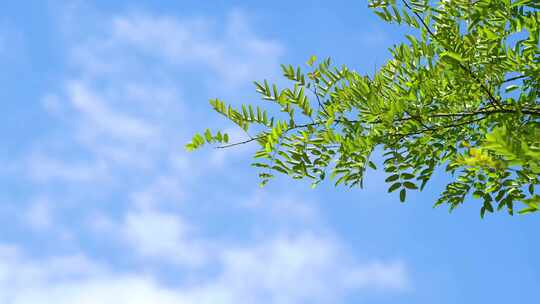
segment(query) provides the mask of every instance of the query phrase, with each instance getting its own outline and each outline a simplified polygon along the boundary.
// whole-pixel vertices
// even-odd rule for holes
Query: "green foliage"
[[[401,201],[405,201],[408,192],[424,189],[436,168],[444,168],[456,178],[446,186],[436,205],[447,204],[451,211],[470,197],[482,200],[481,215],[503,209],[513,215],[516,203],[520,204],[519,214],[540,211],[540,196],[534,193],[540,184],[540,63],[539,44],[540,4],[534,0],[449,0],[441,1],[415,0],[404,1],[388,0],[371,0],[368,5],[385,21],[410,27],[416,34],[406,36],[406,41],[389,48],[392,58],[371,77],[343,67],[334,67],[329,59],[319,61],[314,55],[307,61],[307,71],[288,65],[282,65],[283,74],[291,83],[290,88],[281,89],[267,81],[254,83],[262,99],[277,106],[262,108],[244,104],[238,111],[218,100],[212,100],[211,104],[215,110],[247,132],[252,125],[256,133],[244,142],[229,144],[227,136],[220,133],[213,135],[208,129],[204,135],[196,135],[186,148],[193,150],[209,142],[223,148],[256,141],[261,148],[255,153],[255,166],[261,168],[260,176],[264,185],[277,171],[297,179],[310,178],[314,186],[327,178],[333,178],[335,185],[362,186],[367,167],[374,169],[381,167],[387,174],[388,192],[397,192]],[[378,166],[370,159],[375,149],[383,151],[384,161]]]

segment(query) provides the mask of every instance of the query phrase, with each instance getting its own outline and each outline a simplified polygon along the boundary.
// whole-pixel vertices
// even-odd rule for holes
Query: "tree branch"
[[[428,132],[434,132],[450,128],[459,127],[465,125],[466,125],[480,121],[485,119],[489,116],[486,115],[485,116],[478,118],[455,124],[451,124],[440,126],[433,128],[429,128],[416,131],[407,133],[398,133],[393,135],[401,136],[400,137],[396,142],[403,139],[403,138],[414,135],[422,134]]]
[[[481,87],[488,96],[490,101],[498,107],[502,109],[502,104],[500,104],[499,100],[495,98],[490,90],[485,86],[484,82],[480,80],[476,74],[462,63],[457,64],[472,77]],[[407,8],[412,11],[415,16],[419,19],[423,26],[429,34],[434,40],[439,42],[445,49],[446,47],[442,42],[438,40],[435,34],[425,22],[420,14],[414,10],[406,0],[401,0]]]
[[[521,79],[528,77],[527,75],[520,75],[518,76],[512,77],[503,81],[501,84],[502,84],[513,81]]]
[[[438,113],[428,114],[428,118],[450,118],[455,117],[462,118],[481,115],[485,115],[482,118],[470,120],[459,124],[441,126],[441,128],[431,128],[426,126],[421,120],[420,116],[413,116],[405,117],[394,120],[394,122],[397,122],[413,120],[419,121],[425,129],[407,134],[400,134],[408,136],[423,133],[429,131],[434,131],[447,128],[460,126],[482,120],[494,114],[515,114],[519,112],[511,109],[496,109],[492,110],[482,109],[476,110],[478,111],[459,113]],[[223,149],[245,144],[264,138],[268,134],[263,134],[243,141],[215,147],[217,149]],[[296,129],[305,128],[311,126],[317,126],[325,124],[325,122],[319,121],[295,126],[291,127],[284,131],[285,133]],[[519,113],[535,116],[540,116],[540,109],[538,110],[521,110]],[[360,122],[374,124],[382,123],[382,120],[378,120],[370,122],[357,120],[348,120],[349,123],[358,123]],[[338,119],[335,123],[344,122]]]
[[[263,138],[269,134],[264,134],[254,137],[250,137],[252,138],[243,141],[229,144],[215,147],[217,149],[223,149],[249,143]],[[315,126],[324,124],[326,122],[314,122],[300,125],[296,125],[285,130],[284,133],[297,129],[311,126]]]

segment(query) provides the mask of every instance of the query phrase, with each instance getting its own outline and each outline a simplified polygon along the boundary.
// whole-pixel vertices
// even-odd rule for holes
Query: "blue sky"
[[[537,215],[510,217],[503,213],[480,220],[478,202],[470,201],[450,215],[445,208],[431,208],[447,177],[440,174],[423,193],[412,195],[404,205],[395,196],[386,194],[385,177],[376,171],[369,174],[365,189],[334,188],[328,183],[312,191],[308,184],[281,177],[260,190],[255,170],[249,167],[251,146],[224,151],[207,149],[195,154],[185,153],[183,146],[194,132],[209,127],[229,129],[229,125],[212,112],[206,100],[218,97],[234,103],[256,101],[252,80],[279,79],[279,63],[303,64],[310,55],[327,56],[358,71],[370,73],[388,57],[387,47],[399,41],[404,30],[381,22],[362,1],[120,1],[33,1],[4,2],[0,16],[0,98],[4,115],[0,123],[0,179],[2,186],[0,197],[0,304],[56,303],[162,303],[167,304],[302,303],[537,303],[540,286],[540,270]]]

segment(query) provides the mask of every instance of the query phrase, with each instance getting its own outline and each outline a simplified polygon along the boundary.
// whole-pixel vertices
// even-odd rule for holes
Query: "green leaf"
[[[519,211],[518,213],[522,215],[538,212],[539,210],[539,209],[531,207],[527,208],[526,208]]]
[[[313,63],[317,61],[317,57],[314,55],[312,55],[307,62],[307,65],[311,67],[312,65],[313,67]]]
[[[495,212],[494,211],[492,204],[489,202],[485,201],[484,204],[484,208],[491,213]]]
[[[251,165],[255,167],[264,168],[269,168],[269,165],[265,163],[252,163]]]
[[[418,188],[414,183],[407,181],[406,181],[402,184],[406,187],[404,188],[411,189],[418,189]]]
[[[516,85],[510,85],[505,88],[505,92],[507,93],[511,92],[520,88],[520,86]]]
[[[460,63],[464,61],[464,59],[457,53],[450,51],[446,51],[441,53],[441,59],[446,61],[449,62],[458,62]]]
[[[403,173],[402,175],[401,173],[401,178],[404,179],[411,179],[415,177],[415,175],[408,173]]]
[[[208,129],[207,128],[204,134],[206,141],[210,143],[212,140],[212,138],[211,131]]]
[[[286,172],[293,179],[307,178],[317,185],[324,177],[324,172],[331,172],[338,184],[361,185],[377,167],[370,159],[373,153],[384,156],[383,168],[389,192],[400,190],[400,194],[426,186],[433,173],[445,169],[452,174],[435,205],[448,204],[451,210],[461,206],[471,193],[473,198],[483,200],[479,206],[482,217],[495,207],[513,214],[514,204],[524,204],[520,213],[530,213],[540,206],[534,193],[540,182],[540,125],[536,114],[540,109],[538,103],[538,37],[540,23],[536,11],[540,7],[535,0],[482,0],[471,6],[467,1],[409,1],[410,9],[400,1],[370,0],[369,4],[384,21],[402,23],[409,27],[405,32],[420,30],[418,34],[411,33],[390,49],[390,59],[373,71],[355,71],[345,66],[335,66],[329,58],[321,61],[312,55],[307,61],[309,68],[305,78],[300,67],[284,64],[280,67],[287,82],[275,80],[279,85],[289,85],[281,89],[266,80],[255,83],[255,90],[265,102],[263,107],[244,105],[239,109],[216,99],[210,100],[211,108],[246,132],[251,127],[249,137],[259,146],[254,155],[270,165],[269,171]],[[197,134],[185,146],[188,152],[208,144],[222,145],[230,139],[226,134],[206,132]],[[522,75],[510,82],[505,80],[505,75]],[[425,22],[429,29],[424,28],[417,21]],[[261,176],[263,183],[271,177]]]
[[[401,187],[402,184],[398,182],[399,183],[395,183],[389,187],[388,191],[389,193],[392,192]]]
[[[486,194],[483,191],[479,190],[478,190],[474,192],[473,195],[474,198],[481,198]]]
[[[397,174],[393,174],[395,175],[392,175],[385,179],[385,183],[386,181],[387,183],[395,181],[399,179],[399,175]]]
[[[406,190],[404,189],[403,188],[400,192],[400,201],[403,202],[405,201],[406,197]]]

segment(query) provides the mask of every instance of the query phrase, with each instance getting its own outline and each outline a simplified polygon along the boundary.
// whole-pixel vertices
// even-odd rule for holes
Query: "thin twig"
[[[510,109],[495,109],[493,110],[482,109],[473,112],[455,113],[433,113],[428,115],[429,118],[450,118],[455,117],[462,118],[481,115],[485,115],[480,119],[476,119],[456,125],[449,125],[449,127],[454,126],[458,126],[484,119],[493,114],[516,114],[518,111]],[[217,149],[223,149],[245,144],[264,138],[268,134],[264,134],[243,141],[220,146],[214,147]],[[325,124],[325,122],[319,121],[295,126],[287,129],[283,132],[288,132],[297,129],[313,126],[317,126]],[[522,110],[518,113],[534,116],[540,116],[540,109],[538,110]],[[419,120],[420,116],[410,116],[401,118],[394,120],[397,122],[412,120]],[[378,120],[370,122],[355,120],[347,120],[348,123],[364,123],[377,124],[382,123],[382,120]],[[337,119],[335,123],[343,123],[344,121]],[[430,130],[430,128],[426,128],[424,131]],[[447,128],[447,126],[443,126],[442,129]],[[423,124],[424,127],[427,127]]]
[[[501,84],[502,84],[513,81],[521,79],[528,77],[528,75],[520,75],[518,76],[512,77],[503,81]]]
[[[502,104],[498,100],[479,78],[476,74],[462,63],[459,63],[459,67],[466,71],[481,87],[487,94],[490,100],[497,106],[502,109]],[[425,22],[420,14],[413,9],[407,1],[403,0],[402,1],[407,8],[412,11],[415,16],[419,19],[423,26],[429,34],[434,40],[439,42],[445,48],[447,48],[442,42],[438,40],[435,34]]]
[[[425,133],[428,132],[433,132],[443,130],[445,129],[457,127],[470,124],[486,119],[488,117],[487,115],[482,117],[470,120],[456,124],[450,124],[441,126],[434,128],[429,128],[416,131],[407,133],[401,133],[393,134],[399,136],[401,137],[395,142],[397,142],[406,137]]]
[[[263,134],[243,141],[229,144],[215,147],[217,149],[222,149],[236,146],[249,143],[263,138],[267,136],[269,134]],[[285,130],[284,133],[297,129],[311,126],[315,126],[324,124],[324,122],[314,122],[300,125],[296,125]]]
[[[312,92],[316,97],[316,99],[318,103],[320,109],[322,109],[323,113],[329,116],[329,115],[326,110],[326,109],[322,103],[318,94],[316,87],[317,84],[315,84],[313,90],[311,90]]]

